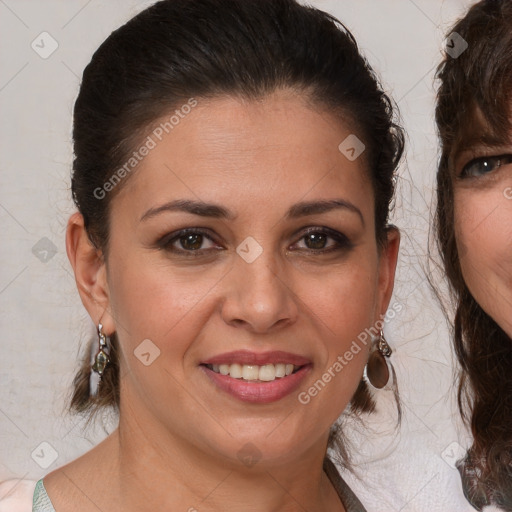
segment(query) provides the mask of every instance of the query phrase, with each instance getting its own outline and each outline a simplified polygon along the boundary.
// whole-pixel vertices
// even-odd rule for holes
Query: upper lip
[[[281,351],[270,351],[258,353],[247,350],[240,350],[236,351],[220,354],[207,359],[200,364],[220,365],[221,364],[232,364],[253,365],[262,366],[266,364],[285,364],[287,363],[299,366],[310,364],[310,360],[299,355]]]

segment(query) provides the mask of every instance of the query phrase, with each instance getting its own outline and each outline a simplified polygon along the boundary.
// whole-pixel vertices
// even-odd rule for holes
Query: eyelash
[[[188,235],[200,235],[215,243],[215,241],[208,231],[198,228],[187,228],[174,233],[169,234],[161,238],[157,243],[158,247],[167,251],[183,255],[187,257],[199,257],[204,255],[209,252],[221,249],[216,248],[189,250],[172,247],[172,244],[178,241]],[[336,245],[323,249],[299,249],[309,254],[325,254],[335,251],[339,251],[351,249],[353,245],[347,237],[341,233],[325,227],[310,228],[303,232],[300,238],[295,244],[311,234],[322,234],[327,235],[327,239],[332,238],[336,243]]]
[[[473,178],[477,178],[495,171],[502,166],[507,164],[512,163],[512,154],[505,154],[503,155],[489,156],[479,157],[472,160],[465,164],[462,169],[460,173],[460,178],[463,179]],[[487,161],[492,161],[496,164],[491,169],[477,174],[468,174],[470,168],[476,164],[480,164]]]

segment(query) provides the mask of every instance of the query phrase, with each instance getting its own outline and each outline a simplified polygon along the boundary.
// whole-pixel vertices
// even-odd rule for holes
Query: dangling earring
[[[393,382],[393,377],[394,371],[389,359],[392,353],[392,350],[388,344],[381,328],[379,336],[372,345],[367,364],[365,367],[363,376],[368,381],[370,385],[377,389],[391,389]]]
[[[107,366],[110,361],[109,354],[109,349],[107,343],[107,339],[105,335],[102,331],[103,326],[99,322],[98,329],[98,334],[99,348],[93,359],[90,376],[90,396],[97,396],[99,385],[106,366]]]

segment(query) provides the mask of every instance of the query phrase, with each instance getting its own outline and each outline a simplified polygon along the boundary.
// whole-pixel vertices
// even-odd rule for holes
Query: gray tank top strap
[[[365,508],[353,492],[342,478],[333,462],[326,456],[324,460],[323,468],[329,479],[333,485],[347,512],[367,512]]]

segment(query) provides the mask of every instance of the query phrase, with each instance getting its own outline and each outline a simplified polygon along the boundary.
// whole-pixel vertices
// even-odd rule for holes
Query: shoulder
[[[11,479],[0,483],[0,512],[31,512],[35,487],[37,482],[35,480],[21,479]]]

